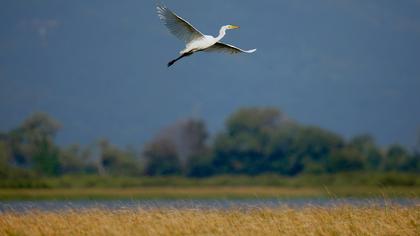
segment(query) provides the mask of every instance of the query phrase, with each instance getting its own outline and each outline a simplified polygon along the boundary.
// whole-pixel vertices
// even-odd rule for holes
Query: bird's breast
[[[197,40],[193,41],[187,45],[187,48],[191,49],[189,50],[194,50],[196,51],[205,49],[209,47],[210,47],[216,43],[216,41],[213,37],[209,36],[206,36],[202,38]]]

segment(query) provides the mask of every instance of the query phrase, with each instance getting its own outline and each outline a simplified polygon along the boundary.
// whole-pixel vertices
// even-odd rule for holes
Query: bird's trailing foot
[[[176,59],[173,60],[169,62],[168,61],[167,67],[169,67],[173,65],[176,61]]]
[[[171,66],[176,62],[184,57],[185,57],[189,56],[193,54],[192,52],[187,52],[189,53],[183,53],[182,55],[175,59],[169,62],[168,62],[167,66],[169,67]]]

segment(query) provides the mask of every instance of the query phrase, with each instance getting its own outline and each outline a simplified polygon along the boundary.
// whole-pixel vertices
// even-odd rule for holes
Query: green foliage
[[[135,154],[128,151],[123,151],[117,148],[112,145],[106,140],[102,140],[99,145],[101,154],[100,161],[101,169],[107,174],[115,176],[127,175],[130,176],[139,176],[142,172],[140,168],[139,163],[136,159]]]
[[[151,143],[145,148],[144,155],[146,159],[145,174],[150,176],[154,176],[163,175],[163,176],[170,175],[176,175],[181,173],[181,164],[177,154],[175,145],[166,139],[161,139],[155,141]]]
[[[259,174],[258,172],[263,158],[262,151],[262,147],[260,142],[256,137],[246,133],[240,133],[233,136],[227,134],[223,134],[217,137],[215,142],[214,149],[214,161],[215,169],[217,169],[218,173],[225,174],[225,173],[240,174],[250,174],[252,175]]]
[[[279,111],[272,108],[251,108],[241,110],[231,116],[228,120],[226,128],[227,132],[223,133],[216,138],[214,146],[214,162],[215,166],[220,173],[224,173],[249,174],[254,175],[268,172],[286,175],[295,175],[304,171],[313,172],[322,172],[326,163],[328,155],[334,150],[342,148],[344,145],[342,138],[337,135],[319,128],[302,126],[289,120]]]
[[[359,171],[363,169],[366,162],[364,158],[359,151],[353,148],[344,148],[339,150],[338,150],[331,153],[328,159],[327,164],[327,168],[328,172],[333,173],[351,171]]]
[[[33,176],[24,178],[4,179],[0,179],[0,188],[113,188],[156,187],[164,186],[179,187],[194,187],[225,186],[229,187],[236,186],[261,186],[284,187],[298,188],[313,187],[324,188],[324,186],[333,187],[380,187],[378,188],[403,186],[410,187],[414,190],[420,188],[420,175],[394,172],[387,173],[375,172],[371,173],[363,172],[347,172],[345,173],[315,175],[309,174],[303,174],[295,177],[267,174],[255,176],[239,175],[221,175],[204,178],[194,178],[178,176],[149,176],[136,177],[120,176],[76,175],[67,175],[55,177],[39,177]]]
[[[191,177],[199,178],[208,177],[214,174],[215,170],[213,168],[212,161],[213,161],[212,157],[210,153],[203,153],[200,155],[191,155],[187,161],[186,172],[186,176]]]
[[[70,145],[72,146],[62,148],[60,151],[59,158],[60,165],[62,174],[67,174],[88,173],[89,171],[89,166],[92,170],[92,164],[88,162],[88,157],[86,156],[87,152],[82,150],[82,148],[78,145]]]
[[[30,179],[36,177],[32,171],[18,168],[10,164],[10,150],[8,147],[7,142],[0,140],[0,187],[30,187],[34,185],[27,183],[30,182]]]
[[[38,146],[37,147],[35,152],[33,155],[34,170],[40,174],[42,175],[51,176],[55,176],[60,174],[60,165],[59,158],[58,154],[59,154],[58,148],[55,147],[55,146],[45,139],[36,145]]]
[[[280,111],[274,108],[244,108],[239,110],[235,113],[230,116],[227,121],[227,128],[228,134],[234,136],[240,133],[246,133],[259,134],[263,135],[263,132],[277,127],[287,120]]]
[[[407,152],[402,146],[398,145],[393,145],[391,146],[390,146],[386,154],[384,164],[384,168],[386,171],[390,171],[403,170],[408,168],[408,162],[407,158],[408,154]]]
[[[17,128],[9,132],[6,138],[10,149],[10,153],[11,157],[9,161],[20,167],[33,167],[39,171],[43,171],[41,165],[50,165],[48,172],[55,172],[57,171],[50,168],[57,168],[52,166],[58,156],[54,153],[57,151],[53,144],[53,140],[60,127],[60,124],[46,114],[42,113],[35,113],[29,117]],[[48,164],[47,162],[52,162]]]
[[[192,178],[203,178],[230,182],[223,177],[218,180],[218,176],[233,176],[253,182],[250,178],[241,176],[252,176],[259,179],[258,183],[267,182],[279,184],[284,182],[285,176],[300,180],[291,182],[299,185],[306,181],[313,183],[311,176],[318,175],[324,183],[349,183],[345,178],[355,178],[351,174],[372,176],[355,179],[373,184],[415,186],[420,172],[420,152],[417,148],[411,152],[401,145],[392,145],[387,148],[378,147],[370,135],[359,135],[347,141],[340,136],[327,130],[318,127],[302,125],[288,118],[280,111],[275,108],[266,108],[252,107],[238,110],[227,119],[225,129],[208,141],[209,136],[204,121],[197,119],[189,119],[178,121],[158,133],[144,148],[141,153],[132,148],[119,148],[106,140],[84,147],[75,144],[67,147],[59,147],[54,142],[54,138],[60,127],[58,122],[42,113],[32,115],[16,128],[6,133],[0,133],[0,176],[3,186],[51,186],[39,179],[46,177],[69,175],[98,175],[102,178],[115,178],[152,176],[156,181],[149,180],[141,182],[156,184],[173,178],[183,183],[187,180],[177,177],[157,178],[161,176],[184,176]],[[276,176],[274,183],[261,176]],[[400,173],[413,173],[408,177],[401,177]],[[69,184],[62,179],[64,185]],[[134,183],[123,183],[130,185]]]
[[[9,152],[8,154],[8,152],[6,143],[4,141],[0,141],[0,179],[9,177],[10,167],[8,163]]]
[[[273,167],[269,164],[274,162],[273,157],[276,157],[275,152],[272,141],[276,137],[277,131],[288,128],[294,125],[281,112],[273,108],[249,108],[240,110],[228,118],[226,132],[221,134],[216,137],[214,145],[214,166],[218,174],[244,174],[255,175],[267,172],[273,171]]]
[[[364,157],[365,159],[365,165],[366,169],[370,169],[370,170],[383,168],[382,164],[384,162],[382,153],[381,152],[376,145],[373,138],[369,135],[359,135],[350,140],[349,144],[349,148],[350,147],[358,151],[360,155]]]
[[[145,173],[152,176],[161,175],[171,175],[184,174],[188,176],[199,177],[207,176],[213,174],[212,169],[211,162],[205,162],[211,159],[207,158],[208,149],[206,145],[206,140],[208,136],[205,124],[202,120],[194,119],[189,119],[185,120],[179,121],[160,132],[146,147],[143,154],[146,160],[145,165]],[[209,166],[203,166],[204,164]]]

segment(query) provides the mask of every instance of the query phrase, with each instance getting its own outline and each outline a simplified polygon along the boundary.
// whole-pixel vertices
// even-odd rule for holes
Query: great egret
[[[173,60],[168,63],[168,68],[172,65],[177,61],[183,58],[191,55],[196,52],[202,51],[207,52],[224,52],[232,54],[243,53],[252,53],[256,51],[256,49],[248,50],[243,50],[239,48],[232,45],[226,44],[219,41],[226,35],[226,30],[238,29],[240,26],[228,25],[222,26],[219,32],[219,36],[215,37],[208,35],[203,34],[195,28],[188,22],[177,15],[166,7],[167,6],[157,5],[157,11],[158,15],[170,32],[178,38],[186,43],[186,48],[180,52],[180,56]]]

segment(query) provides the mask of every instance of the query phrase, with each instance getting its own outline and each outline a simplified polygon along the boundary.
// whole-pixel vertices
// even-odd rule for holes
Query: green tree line
[[[36,113],[30,116],[16,128],[7,132],[0,133],[0,178],[9,179],[39,176],[53,176],[87,174],[106,176],[182,176],[199,178],[220,175],[251,175],[272,174],[288,176],[294,176],[302,174],[333,174],[345,172],[399,172],[420,173],[420,152],[419,147],[410,150],[397,144],[386,147],[379,147],[371,135],[360,135],[347,140],[335,133],[318,127],[303,125],[289,118],[276,108],[262,108],[254,107],[240,109],[229,116],[222,131],[212,136],[208,133],[205,123],[200,119],[186,119],[175,123],[159,132],[139,151],[133,148],[120,148],[105,140],[100,140],[94,144],[83,147],[77,144],[62,147],[55,143],[55,137],[61,126],[59,122],[44,113]]]

